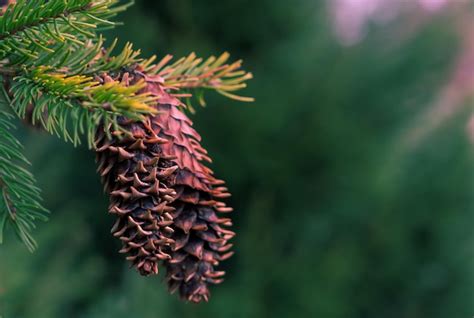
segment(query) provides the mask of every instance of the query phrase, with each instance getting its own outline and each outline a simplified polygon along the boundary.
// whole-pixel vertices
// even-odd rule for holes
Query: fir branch
[[[155,109],[151,106],[157,98],[147,93],[140,93],[145,84],[139,83],[129,86],[112,80],[107,76],[106,80],[96,81],[92,77],[81,75],[69,76],[65,74],[51,71],[48,67],[40,67],[13,79],[10,91],[13,96],[11,106],[20,118],[25,118],[30,105],[34,106],[31,120],[33,124],[40,123],[46,131],[76,145],[80,144],[82,135],[86,135],[89,147],[93,148],[95,135],[99,126],[117,126],[117,119],[121,116],[141,121],[143,114],[155,113]]]
[[[129,4],[118,6],[119,0],[40,0],[34,1],[20,0],[14,5],[10,5],[0,19],[0,57],[9,59],[9,64],[21,64],[33,59],[39,59],[42,53],[54,54],[59,47],[66,51],[69,46],[82,46],[88,41],[97,37],[96,33],[103,26],[113,26],[117,24],[108,19],[127,8]],[[65,43],[69,45],[60,45]]]
[[[15,5],[8,7],[0,20],[0,41],[10,37],[15,37],[26,30],[35,28],[42,24],[46,24],[56,19],[85,10],[92,4],[93,0],[57,1],[52,1],[44,0],[35,2],[26,0],[19,0]],[[36,14],[32,14],[33,10],[36,10]]]
[[[116,55],[112,55],[113,51],[115,51],[118,41],[119,40],[115,39],[110,47],[105,48],[101,44],[101,53],[96,56],[94,60],[89,61],[88,67],[84,69],[82,73],[87,74],[96,74],[102,72],[109,72],[114,71],[133,65],[137,64],[142,62],[143,60],[140,56],[142,51],[133,49],[133,43],[127,42],[123,49]]]
[[[118,40],[114,40],[109,47],[105,47],[105,40],[102,36],[98,36],[98,38],[93,40],[87,40],[84,44],[78,45],[74,43],[59,43],[52,53],[43,52],[38,59],[31,59],[23,63],[23,67],[32,68],[46,65],[56,69],[61,69],[62,72],[66,72],[70,75],[76,75],[80,74],[93,76],[101,73],[115,71],[121,68],[141,62],[143,60],[140,56],[140,50],[134,50],[132,44],[128,43],[117,53],[113,55],[116,50]]]
[[[157,99],[148,93],[139,93],[145,86],[144,82],[138,83],[134,85],[125,85],[108,77],[104,79],[99,78],[100,81],[95,81],[93,77],[82,75],[76,75],[70,76],[64,73],[55,71],[48,67],[43,66],[32,70],[26,73],[26,76],[45,89],[47,93],[56,95],[66,99],[75,99],[82,102],[83,106],[92,110],[105,108],[119,115],[130,117],[136,117],[137,114],[152,113],[156,110],[150,105]]]
[[[143,62],[143,66],[148,73],[157,75],[162,78],[164,87],[173,90],[187,91],[189,94],[180,94],[179,97],[188,97],[188,105],[192,109],[189,98],[192,94],[196,96],[201,106],[205,106],[205,100],[202,93],[202,89],[213,90],[231,99],[246,102],[254,102],[253,98],[236,95],[234,92],[247,87],[246,82],[254,77],[251,73],[241,70],[242,60],[231,63],[227,63],[231,55],[225,53],[218,57],[212,56],[205,60],[198,58],[193,52],[188,56],[180,59],[172,64],[169,64],[173,57],[170,55],[165,56],[159,63],[153,65],[153,58]],[[191,94],[191,90],[197,90],[197,93]]]
[[[14,126],[11,122],[13,116],[0,109],[0,190],[1,194],[0,199],[0,243],[2,243],[4,230],[6,226],[10,226],[31,252],[35,249],[37,245],[31,234],[37,220],[47,221],[47,217],[48,211],[42,206],[40,193],[35,180],[31,173],[23,167],[30,164],[21,152],[22,148],[20,142],[10,133]]]

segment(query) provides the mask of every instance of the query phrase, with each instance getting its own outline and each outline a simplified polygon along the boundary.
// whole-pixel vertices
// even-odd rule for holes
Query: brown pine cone
[[[170,205],[176,195],[176,191],[168,186],[171,182],[171,178],[178,168],[162,151],[162,145],[168,141],[159,137],[151,129],[150,119],[140,122],[135,122],[121,117],[119,121],[122,130],[113,132],[110,140],[102,129],[98,132],[96,145],[98,169],[103,181],[105,189],[110,195],[110,201],[109,212],[118,218],[112,230],[113,235],[122,241],[123,247],[120,252],[127,254],[127,258],[138,270],[143,275],[158,274],[158,261],[172,258],[163,250],[168,247],[175,241],[169,238],[173,231],[171,227],[173,221],[172,214],[174,210]],[[129,76],[126,72],[122,80],[129,81]],[[123,137],[123,131],[128,133]],[[107,76],[106,80],[113,80]]]
[[[231,196],[223,186],[224,182],[213,177],[213,172],[204,165],[204,161],[212,162],[206,152],[200,145],[201,136],[192,128],[192,122],[180,109],[180,103],[157,104],[158,115],[151,119],[152,127],[159,137],[169,141],[162,145],[163,154],[168,157],[173,157],[172,161],[177,164],[178,168],[174,174],[170,187],[174,188],[177,193],[176,200],[169,204],[176,209],[171,213],[175,222],[169,226],[174,230],[171,238],[176,242],[166,249],[172,258],[163,262],[167,268],[167,278],[169,286],[171,292],[179,291],[182,298],[197,303],[203,300],[208,301],[210,293],[207,285],[220,283],[225,272],[218,271],[214,268],[222,261],[232,256],[233,252],[229,252],[232,245],[227,242],[236,234],[223,227],[232,226],[230,218],[219,218],[217,214],[230,212],[233,210],[218,200]],[[159,81],[147,76],[148,91],[160,96],[165,93],[160,86]]]
[[[101,174],[105,185],[111,194],[111,203],[110,212],[119,216],[113,231],[125,243],[122,252],[128,253],[129,258],[142,274],[157,273],[157,261],[162,260],[167,269],[167,279],[171,293],[179,290],[182,298],[196,303],[208,300],[210,295],[208,285],[222,283],[224,272],[214,269],[222,261],[228,259],[234,253],[229,251],[232,245],[227,242],[236,234],[224,228],[233,224],[229,218],[219,218],[218,214],[233,211],[219,200],[230,196],[222,181],[213,177],[213,172],[204,165],[204,161],[212,162],[206,152],[200,145],[201,136],[192,128],[192,121],[181,111],[182,103],[163,89],[160,78],[144,74],[138,68],[124,75],[125,80],[135,83],[144,79],[147,84],[145,91],[158,97],[156,107],[159,115],[151,116],[142,124],[122,119],[120,124],[123,130],[130,132],[130,136],[120,140],[116,135],[112,140],[108,140],[104,133],[100,134],[97,148]],[[150,183],[159,184],[163,191],[149,192]]]

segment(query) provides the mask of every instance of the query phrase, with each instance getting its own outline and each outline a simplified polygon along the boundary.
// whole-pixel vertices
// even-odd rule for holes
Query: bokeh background
[[[474,158],[472,109],[474,88],[474,3],[469,0],[199,0],[137,0],[136,5],[120,18],[126,23],[108,35],[132,41],[147,55],[171,53],[178,57],[193,51],[203,56],[229,51],[236,58],[244,58],[246,68],[256,75],[245,93],[258,99],[254,104],[242,104],[208,93],[208,108],[200,109],[193,119],[213,159],[215,173],[226,180],[234,196],[228,201],[235,209],[236,255],[222,267],[228,272],[226,283],[213,288],[210,304],[195,305],[182,303],[167,293],[163,278],[141,278],[117,253],[120,244],[109,234],[114,219],[106,213],[107,201],[95,171],[94,155],[83,147],[76,148],[24,126],[19,132],[45,196],[45,205],[53,212],[49,223],[41,224],[35,233],[41,248],[32,255],[10,233],[0,249],[0,311],[4,318],[126,318],[217,317],[221,318],[284,317],[366,318],[458,318],[474,316]]]

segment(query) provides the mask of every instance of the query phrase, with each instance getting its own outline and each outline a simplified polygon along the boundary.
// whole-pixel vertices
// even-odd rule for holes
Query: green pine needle
[[[30,164],[22,153],[22,146],[18,140],[12,135],[11,131],[15,128],[12,122],[13,116],[5,111],[0,110],[0,213],[0,243],[2,243],[4,230],[7,226],[12,228],[14,231],[31,252],[38,247],[30,232],[35,228],[35,221],[47,221],[47,217],[48,211],[42,206],[41,201],[40,191],[32,174],[24,168]]]

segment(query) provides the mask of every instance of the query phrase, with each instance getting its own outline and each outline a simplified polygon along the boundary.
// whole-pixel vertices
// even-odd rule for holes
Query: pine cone
[[[175,210],[170,205],[176,195],[175,190],[167,186],[171,183],[170,177],[174,174],[178,167],[163,154],[162,145],[168,141],[157,136],[151,128],[150,118],[143,122],[136,122],[122,118],[118,121],[123,130],[113,132],[110,140],[103,129],[98,132],[96,146],[98,167],[105,189],[110,195],[110,201],[109,212],[118,218],[112,230],[113,235],[121,240],[123,245],[120,253],[126,253],[127,257],[142,275],[158,274],[158,261],[172,258],[163,250],[175,241],[169,238],[173,231],[170,226],[173,221],[171,213]],[[122,80],[129,82],[128,72],[124,74]],[[126,136],[122,136],[124,130],[128,132]],[[113,80],[108,77],[104,80]]]
[[[213,172],[202,163],[206,161],[211,162],[206,152],[200,145],[201,136],[192,128],[192,123],[189,119],[179,108],[180,104],[175,102],[166,104],[157,104],[158,115],[152,118],[151,122],[153,130],[159,137],[169,141],[161,145],[163,153],[166,157],[177,158],[172,160],[178,167],[169,186],[174,188],[177,194],[176,200],[169,204],[176,209],[171,213],[175,222],[170,226],[173,230],[171,238],[176,242],[165,249],[172,259],[163,261],[167,268],[167,278],[169,286],[171,292],[179,291],[182,298],[197,303],[203,300],[208,301],[209,295],[208,283],[217,284],[223,281],[224,272],[214,270],[220,261],[228,259],[234,253],[229,251],[232,245],[227,242],[236,234],[222,227],[232,226],[230,218],[219,218],[217,214],[230,212],[233,210],[218,200],[231,196],[227,192],[227,188],[223,187],[224,182],[213,177]],[[166,95],[158,81],[147,76],[148,91],[160,96]]]
[[[124,247],[121,252],[128,253],[128,257],[144,276],[158,272],[157,261],[162,260],[167,269],[167,280],[171,292],[179,291],[182,298],[196,303],[209,300],[208,284],[217,284],[223,281],[224,272],[214,269],[220,262],[232,256],[228,242],[235,234],[223,227],[232,226],[230,218],[219,218],[218,214],[233,211],[219,200],[230,196],[224,186],[224,182],[213,177],[213,172],[202,163],[211,160],[199,143],[202,137],[192,128],[192,122],[179,108],[184,105],[164,89],[160,78],[146,75],[139,68],[125,74],[125,81],[137,82],[144,79],[147,85],[144,90],[158,97],[156,107],[158,115],[149,117],[143,124],[122,119],[120,123],[122,130],[129,131],[131,135],[123,139],[115,137],[111,140],[107,139],[104,133],[100,133],[97,145],[99,168],[106,188],[111,194],[110,212],[117,215],[118,219],[113,231],[124,243]],[[150,191],[152,185],[160,185],[161,190]]]

